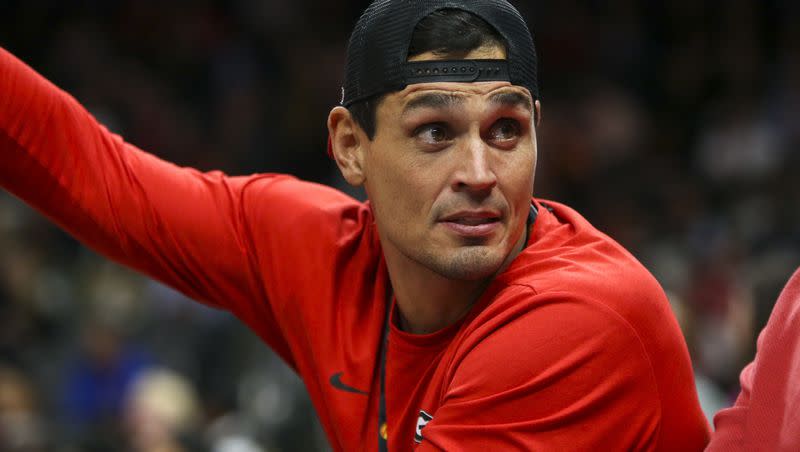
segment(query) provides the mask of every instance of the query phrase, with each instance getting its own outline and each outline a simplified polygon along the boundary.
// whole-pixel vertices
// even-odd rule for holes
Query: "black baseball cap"
[[[507,0],[375,0],[360,17],[353,31],[348,44],[341,104],[346,107],[374,96],[403,89],[410,84],[443,81],[467,82],[482,81],[506,81],[527,88],[535,100],[539,98],[537,78],[537,57],[531,33],[520,13]],[[413,32],[419,21],[434,12],[443,9],[458,9],[474,14],[488,23],[505,39],[507,60],[441,60],[408,62],[408,50]]]

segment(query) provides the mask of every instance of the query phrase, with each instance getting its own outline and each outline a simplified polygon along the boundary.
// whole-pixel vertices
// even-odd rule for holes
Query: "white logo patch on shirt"
[[[421,443],[423,438],[422,434],[422,430],[427,424],[427,423],[433,419],[431,415],[422,410],[420,410],[419,416],[417,420],[416,429],[414,439],[416,443]]]

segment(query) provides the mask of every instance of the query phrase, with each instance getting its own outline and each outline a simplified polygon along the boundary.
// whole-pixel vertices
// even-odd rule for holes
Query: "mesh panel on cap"
[[[537,58],[531,34],[519,12],[505,0],[375,0],[364,12],[355,27],[348,45],[343,92],[343,105],[347,106],[355,102],[380,94],[403,89],[408,84],[403,68],[407,58],[408,48],[414,29],[419,21],[434,11],[447,8],[463,10],[479,16],[497,30],[507,43],[509,74],[512,83],[528,88],[535,99],[539,98],[537,79]]]

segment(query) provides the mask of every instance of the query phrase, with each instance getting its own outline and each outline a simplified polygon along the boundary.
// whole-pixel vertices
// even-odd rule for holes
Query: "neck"
[[[413,334],[429,334],[451,325],[461,319],[480,297],[494,278],[505,270],[523,248],[526,234],[523,235],[498,270],[488,277],[477,280],[463,280],[449,279],[410,259],[391,246],[384,245],[384,253],[391,282],[399,313],[400,329]]]
[[[400,271],[392,272],[387,259],[392,285],[398,308],[400,326],[404,331],[414,334],[426,334],[435,332],[456,322],[466,314],[488,285],[490,278],[476,281],[467,281],[451,280],[430,271],[423,275],[411,276],[407,273]]]

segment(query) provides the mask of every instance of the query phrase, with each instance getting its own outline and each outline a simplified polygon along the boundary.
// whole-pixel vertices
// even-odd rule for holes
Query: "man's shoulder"
[[[243,187],[241,191],[244,202],[254,207],[263,206],[265,200],[281,203],[283,207],[296,207],[302,209],[311,209],[323,211],[335,211],[343,209],[361,209],[368,208],[368,203],[363,203],[333,187],[314,182],[302,180],[287,174],[260,173],[247,176],[233,178]]]
[[[240,196],[239,209],[231,218],[241,230],[242,248],[258,262],[262,278],[270,278],[295,295],[301,287],[309,288],[308,281],[317,281],[315,289],[350,286],[336,281],[347,273],[374,274],[381,258],[379,242],[371,207],[368,202],[361,202],[332,187],[301,180],[289,175],[258,174],[237,179],[231,184],[239,184],[239,190],[231,190],[231,196]],[[323,284],[321,278],[327,278],[329,284]]]
[[[665,304],[666,298],[661,287],[649,271],[629,252],[617,242],[597,229],[575,211],[568,206],[550,201],[538,201],[539,215],[532,229],[528,245],[505,272],[498,277],[498,283],[504,286],[525,286],[540,297],[549,294],[562,296],[567,295],[582,299],[596,300],[615,310],[646,309],[650,303]]]
[[[373,224],[372,211],[368,202],[361,202],[337,189],[321,184],[298,179],[291,175],[279,174],[258,174],[236,179],[241,188],[239,193],[241,197],[242,215],[255,229],[261,229],[260,224],[279,225],[283,228],[320,237],[325,237],[337,244],[342,236],[357,235],[370,230],[369,226]]]
[[[649,271],[633,256],[615,241],[595,228],[572,209],[558,203],[544,202],[528,245],[507,270],[493,283],[494,297],[481,314],[486,321],[495,316],[504,317],[511,313],[522,322],[531,323],[543,322],[563,326],[562,331],[571,331],[577,340],[591,341],[591,337],[581,333],[597,329],[616,335],[635,342],[643,341],[647,355],[669,350],[677,352],[684,347],[681,334],[664,291]]]
[[[541,293],[524,284],[514,284],[504,287],[492,297],[485,308],[464,328],[454,362],[454,387],[469,386],[480,389],[479,393],[486,396],[533,385],[541,385],[540,395],[554,403],[559,403],[559,392],[574,391],[576,399],[580,399],[579,394],[590,394],[598,382],[614,379],[619,386],[637,385],[637,391],[647,390],[657,392],[648,349],[641,340],[637,328],[615,310],[585,294],[570,291]]]

